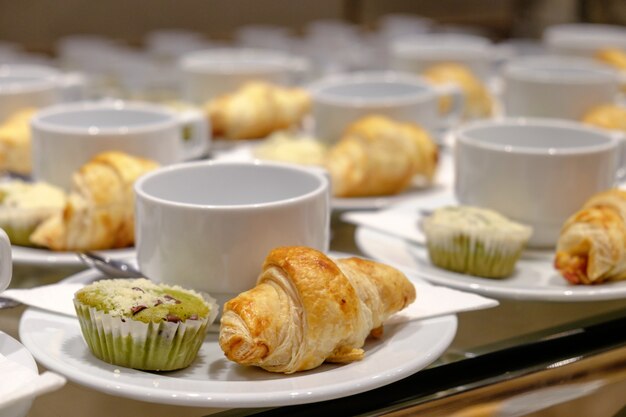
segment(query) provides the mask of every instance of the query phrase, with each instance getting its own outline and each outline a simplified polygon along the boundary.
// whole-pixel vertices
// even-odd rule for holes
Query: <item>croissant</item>
[[[484,118],[492,116],[494,106],[492,97],[484,85],[468,68],[463,65],[454,63],[441,63],[428,68],[422,75],[434,84],[452,84],[458,86],[462,91],[465,98],[463,114],[465,119]],[[444,96],[440,99],[440,112],[445,114],[450,110],[451,102],[450,97]]]
[[[597,106],[592,109],[583,116],[582,122],[597,127],[612,130],[617,130],[626,132],[626,108],[613,104],[607,104],[605,105]]]
[[[593,196],[584,205],[582,209],[570,217],[564,224],[557,245],[557,250],[554,264],[556,269],[572,284],[595,284],[626,279],[626,192],[618,189],[612,189]]]
[[[626,52],[621,49],[617,48],[603,48],[595,52],[595,58],[598,60],[619,70],[626,71]]]
[[[331,178],[333,195],[341,197],[375,196],[396,194],[408,188],[416,175],[421,175],[429,182],[433,180],[438,160],[438,149],[428,133],[416,124],[397,122],[382,116],[373,115],[360,119],[348,127],[345,133],[336,145],[331,148],[327,156],[326,166]]]
[[[30,174],[32,169],[31,144],[30,120],[37,109],[32,108],[25,108],[7,118],[0,128],[0,169],[21,174]]]
[[[133,183],[139,176],[158,167],[155,162],[112,151],[99,154],[79,169],[73,176],[73,187],[63,212],[52,217],[37,227],[29,239],[35,244],[55,250],[75,251],[120,248],[134,245],[134,200]]]
[[[287,88],[275,86],[261,82],[251,82],[246,84],[234,93],[221,96],[211,101],[206,108],[211,124],[214,136],[229,139],[255,139],[264,137],[275,131],[288,128],[298,123],[310,109],[310,97],[304,90],[297,88]]]
[[[280,247],[271,251],[265,261],[256,286],[225,303],[219,335],[219,343],[227,358],[240,364],[257,366],[272,372],[291,373],[315,368],[325,361],[343,363],[362,359],[365,353],[362,348],[368,335],[378,336],[382,335],[382,324],[389,316],[413,302],[416,296],[414,286],[402,273],[389,266],[371,261],[355,258],[342,259],[334,261],[319,251],[305,247]]]

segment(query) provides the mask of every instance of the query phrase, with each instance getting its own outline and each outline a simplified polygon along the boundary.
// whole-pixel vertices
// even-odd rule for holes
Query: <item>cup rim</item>
[[[494,120],[482,120],[469,123],[455,130],[454,135],[455,140],[469,146],[504,153],[522,155],[543,155],[553,157],[577,155],[603,152],[613,149],[618,149],[619,141],[617,137],[604,130],[578,122],[560,119],[540,118],[520,118],[505,118]],[[488,143],[478,140],[470,136],[472,131],[489,127],[503,127],[510,127],[531,126],[552,129],[560,129],[575,130],[596,135],[607,139],[605,143],[592,144],[577,147],[557,149],[548,147],[544,148],[529,146],[517,146]]]
[[[37,129],[41,131],[73,135],[125,135],[137,133],[147,133],[169,128],[175,127],[179,124],[176,114],[167,108],[162,106],[150,103],[119,100],[103,101],[87,101],[59,104],[51,106],[36,112],[30,120],[30,124],[33,129]],[[104,127],[98,127],[96,130],[91,127],[66,126],[56,123],[51,123],[45,120],[48,117],[66,113],[79,112],[95,110],[108,110],[121,111],[127,109],[155,113],[164,116],[164,120],[143,125]]]
[[[564,55],[529,55],[516,58],[506,63],[503,69],[503,74],[508,78],[513,78],[525,81],[547,83],[570,84],[580,84],[592,82],[597,83],[603,83],[607,81],[613,82],[617,84],[619,77],[617,72],[609,67],[604,66],[590,58]],[[537,64],[541,65],[542,63],[548,65],[555,64],[588,70],[587,74],[573,74],[566,76],[557,73],[551,74],[541,71],[542,67],[532,67]]]
[[[474,57],[478,55],[485,56],[491,54],[495,45],[487,38],[482,36],[469,34],[443,33],[425,33],[421,34],[410,34],[394,38],[391,43],[391,51],[393,55],[403,58],[421,58],[425,56],[443,58],[450,57],[451,52],[460,58]]]
[[[329,179],[322,173],[323,169],[301,167],[293,164],[269,161],[262,161],[258,160],[242,162],[234,161],[227,161],[206,160],[202,161],[179,163],[161,167],[142,176],[136,180],[133,186],[136,197],[140,198],[155,204],[185,209],[209,209],[215,211],[230,211],[234,210],[243,211],[265,209],[272,208],[289,204],[308,200],[323,193],[326,193],[329,188]],[[307,193],[294,197],[263,203],[222,205],[206,204],[196,204],[171,201],[148,194],[143,188],[145,183],[156,177],[167,175],[173,171],[192,170],[198,167],[211,166],[220,166],[265,166],[274,167],[301,173],[312,176],[319,180],[319,185],[313,190]]]
[[[436,87],[424,78],[411,73],[396,71],[363,71],[361,72],[343,73],[327,76],[311,83],[306,87],[315,102],[334,105],[345,105],[362,108],[377,107],[388,107],[426,101],[436,96]],[[420,91],[410,94],[399,96],[391,96],[376,98],[351,97],[334,95],[327,90],[338,86],[366,84],[369,83],[395,83],[420,87]]]
[[[17,94],[44,90],[49,89],[53,89],[59,86],[61,72],[54,68],[43,65],[27,64],[0,64],[0,78],[5,76],[16,75],[32,76],[34,79],[21,81],[17,80],[10,84],[4,84],[0,85],[0,94]]]
[[[184,71],[201,74],[243,74],[251,72],[258,73],[265,73],[269,74],[278,72],[289,71],[292,67],[292,57],[284,52],[269,49],[255,48],[221,47],[219,48],[207,49],[186,53],[179,60],[178,66]],[[220,56],[231,57],[228,59],[220,58]]]

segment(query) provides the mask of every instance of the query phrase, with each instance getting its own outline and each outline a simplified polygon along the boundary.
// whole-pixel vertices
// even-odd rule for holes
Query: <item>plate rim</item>
[[[12,260],[14,264],[36,266],[81,266],[83,264],[74,251],[59,251],[57,252],[46,249],[12,245]],[[127,248],[100,250],[93,251],[115,259],[125,259],[135,257],[136,251],[134,247]]]

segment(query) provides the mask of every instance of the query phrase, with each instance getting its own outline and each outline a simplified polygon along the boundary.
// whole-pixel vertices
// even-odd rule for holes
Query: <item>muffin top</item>
[[[506,234],[510,236],[524,239],[528,239],[532,232],[532,228],[528,226],[512,221],[499,213],[492,210],[469,206],[449,206],[436,209],[433,214],[423,220],[423,225],[425,233],[435,232],[444,228],[471,235],[480,233],[497,234]]]
[[[146,323],[164,321],[175,322],[207,318],[212,308],[200,294],[192,290],[186,290],[181,287],[162,284],[156,284],[144,278],[139,279],[115,279],[101,280],[86,286],[75,293],[75,299],[85,305],[92,307],[116,317],[128,318]]]

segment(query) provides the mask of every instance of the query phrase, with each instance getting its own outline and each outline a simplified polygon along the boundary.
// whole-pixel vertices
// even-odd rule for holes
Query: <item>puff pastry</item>
[[[421,175],[429,184],[434,177],[438,160],[438,148],[427,132],[416,124],[397,122],[382,116],[372,115],[361,119],[349,126],[339,142],[331,148],[327,156],[326,167],[330,174],[333,194],[339,197],[352,197],[390,195],[398,193],[409,187],[416,175]]]
[[[493,115],[494,107],[493,99],[484,84],[464,65],[453,63],[442,63],[432,66],[424,71],[423,76],[434,84],[452,84],[458,86],[462,91],[465,97],[463,112],[464,119],[487,118]],[[441,113],[445,114],[450,110],[451,102],[450,97],[444,96],[440,99],[439,108]]]
[[[613,104],[607,104],[605,105],[597,106],[592,109],[583,116],[582,122],[593,126],[611,130],[617,130],[626,132],[626,108]]]
[[[74,251],[119,248],[134,245],[134,200],[133,183],[139,176],[158,167],[155,162],[131,156],[124,153],[112,151],[98,154],[76,172],[73,177],[73,186],[66,205],[62,212],[41,224],[29,238],[34,244],[55,250]]]
[[[0,126],[0,169],[24,175],[30,174],[32,170],[31,141],[30,119],[37,110],[33,108],[25,108],[8,117],[4,123]]]
[[[261,82],[249,82],[233,93],[221,96],[211,101],[206,107],[206,111],[210,120],[214,137],[229,139],[255,139],[262,138],[275,131],[288,128],[300,122],[303,117],[310,109],[310,97],[304,90],[297,88],[290,88],[280,87]]]
[[[626,279],[626,192],[618,189],[612,189],[594,196],[585,203],[582,209],[570,217],[563,226],[557,245],[557,250],[555,260],[555,266],[566,279],[573,284],[593,284]]]
[[[364,355],[363,346],[368,335],[381,336],[383,321],[415,300],[415,288],[402,273],[387,265],[356,258],[340,259],[335,262],[317,250],[305,247],[282,247],[272,250],[266,259],[256,287],[239,295],[225,304],[219,335],[219,343],[227,358],[240,364],[258,366],[272,372],[291,373],[315,368],[325,361],[343,363],[362,359]]]

